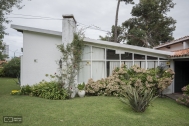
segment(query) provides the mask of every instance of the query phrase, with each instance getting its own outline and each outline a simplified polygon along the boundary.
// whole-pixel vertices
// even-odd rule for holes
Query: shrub
[[[153,89],[146,89],[146,88],[142,86],[138,87],[133,87],[130,85],[128,85],[126,89],[126,93],[122,94],[121,101],[129,105],[134,111],[139,112],[144,112],[150,104],[156,97],[157,99],[157,96],[154,96]]]
[[[171,84],[172,81],[174,76],[174,72],[170,69],[162,69],[162,67],[159,67],[155,69],[150,69],[146,70],[139,67],[135,65],[136,66],[133,66],[129,69],[124,65],[121,66],[123,67],[114,69],[112,75],[104,79],[99,80],[97,81],[93,81],[91,78],[88,82],[85,89],[87,95],[105,95],[112,96],[112,95],[116,96],[120,96],[120,94],[126,92],[126,89],[127,85],[131,85],[133,87],[138,87],[143,86],[147,88],[148,89],[154,89],[152,90],[155,96],[156,95],[157,95]]]
[[[50,82],[42,81],[41,82],[32,86],[26,85],[27,86],[22,86],[20,92],[21,95],[27,95],[39,97],[47,99],[57,100],[61,100],[69,98],[68,95],[67,91],[60,86],[57,82],[53,81]]]
[[[77,88],[80,90],[84,90],[85,88],[85,83],[81,83],[83,84],[78,84]]]
[[[30,95],[33,96],[44,98],[46,99],[59,100],[67,99],[68,97],[68,92],[60,86],[59,85],[57,82],[53,81],[49,82],[43,81],[38,84],[34,85],[30,88],[32,88],[32,91]]]
[[[188,85],[186,86],[185,86],[181,89],[185,95],[186,94],[189,95],[189,85]]]
[[[1,74],[3,75],[1,76],[10,77],[18,77],[20,74],[20,58],[13,58],[12,60],[7,63],[3,65],[3,68],[1,72],[3,72]]]
[[[0,77],[4,77],[4,74],[3,67],[0,67]]]
[[[183,94],[181,98],[176,99],[177,103],[182,104],[188,107],[189,107],[189,85],[188,85],[186,86],[185,86],[182,88]]]
[[[27,85],[23,86],[22,85],[20,92],[21,95],[29,95],[32,91],[31,86]]]

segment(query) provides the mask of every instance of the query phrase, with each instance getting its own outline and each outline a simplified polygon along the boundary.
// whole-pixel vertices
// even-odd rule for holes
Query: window
[[[91,47],[89,46],[85,46],[83,52],[82,59],[85,60],[90,60],[91,58]]]
[[[134,59],[137,60],[145,60],[145,56],[143,55],[138,54],[134,54]]]
[[[121,54],[121,60],[132,60],[132,53],[125,52],[125,54]]]
[[[115,54],[115,50],[113,50],[107,49],[107,53],[106,53],[108,61],[109,60],[119,60],[119,54]]]
[[[93,59],[96,60],[104,60],[105,58],[105,49],[102,48],[92,47],[92,61]]]
[[[91,78],[91,65],[90,61],[85,61],[87,62],[81,62],[80,65],[81,69],[79,71],[78,82],[81,83],[85,82],[86,83],[89,81],[87,80]]]
[[[92,65],[93,66],[92,69],[92,76],[93,80],[95,80],[96,81],[101,79],[105,77],[105,62],[101,62],[97,61],[99,62],[93,62]]]
[[[158,60],[158,58],[157,57],[147,56],[147,60]]]

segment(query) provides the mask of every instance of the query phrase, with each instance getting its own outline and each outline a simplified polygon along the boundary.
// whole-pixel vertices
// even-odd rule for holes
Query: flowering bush
[[[189,85],[188,85],[186,86],[185,86],[181,89],[184,93],[185,94],[189,95]]]
[[[187,105],[185,106],[189,107],[189,85],[185,86],[182,88],[183,94],[181,98],[176,99],[176,101],[180,104]]]
[[[11,93],[11,95],[16,95],[20,94],[20,90],[12,90]]]
[[[170,68],[168,69],[162,69],[158,68],[154,69],[150,69],[146,70],[139,67],[135,65],[133,66],[129,69],[127,69],[126,65],[122,65],[121,68],[118,68],[114,69],[112,75],[104,79],[99,80],[97,81],[93,81],[91,78],[88,82],[85,89],[87,94],[90,95],[105,95],[112,96],[110,95],[119,96],[123,93],[126,92],[127,85],[131,85],[133,87],[138,87],[143,86],[147,89],[153,89],[153,91],[155,95],[159,94],[160,91],[162,91],[170,85],[174,77],[174,73]]]

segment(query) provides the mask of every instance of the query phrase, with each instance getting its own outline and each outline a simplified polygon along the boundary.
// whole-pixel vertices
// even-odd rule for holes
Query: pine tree
[[[134,45],[147,47],[151,48],[160,44],[160,42],[163,43],[173,40],[172,34],[176,27],[175,26],[176,21],[171,17],[167,17],[166,13],[170,11],[171,8],[174,8],[175,3],[173,3],[173,0],[140,0],[140,2],[134,6],[131,12],[131,13],[133,17],[125,21],[122,25],[123,25],[124,33],[124,39],[126,39],[128,44]]]

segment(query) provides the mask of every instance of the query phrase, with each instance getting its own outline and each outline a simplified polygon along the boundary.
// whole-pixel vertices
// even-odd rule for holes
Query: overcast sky
[[[30,0],[32,1],[27,0],[23,0],[22,5],[26,5],[20,10],[16,9],[18,8],[13,8],[13,12],[9,15],[5,16],[12,20],[11,24],[6,25],[7,29],[6,32],[10,34],[5,36],[4,41],[9,47],[10,51],[9,52],[10,57],[14,57],[14,51],[16,56],[20,56],[22,54],[20,50],[23,44],[23,38],[22,33],[18,32],[15,30],[10,28],[10,25],[13,24],[32,27],[45,29],[58,31],[62,31],[62,20],[53,20],[31,19],[22,19],[25,18],[37,18],[35,17],[29,17],[18,15],[17,14],[37,16],[50,17],[58,19],[62,19],[62,15],[67,14],[73,14],[77,22],[84,24],[88,26],[96,26],[103,30],[107,31],[111,31],[111,26],[114,24],[116,8],[117,4],[117,0]],[[175,7],[167,15],[174,18],[177,22],[176,26],[176,30],[174,31],[173,36],[175,39],[189,35],[189,0],[173,0],[174,3],[176,3]],[[133,5],[126,5],[122,2],[120,5],[119,16],[119,26],[123,22],[131,17],[130,13]],[[85,30],[85,36],[94,39],[98,39],[100,35],[105,36],[106,32],[90,29]],[[140,0],[134,0],[136,4]],[[80,24],[79,28],[80,27],[86,27]],[[20,17],[18,18],[12,18],[14,17]]]

